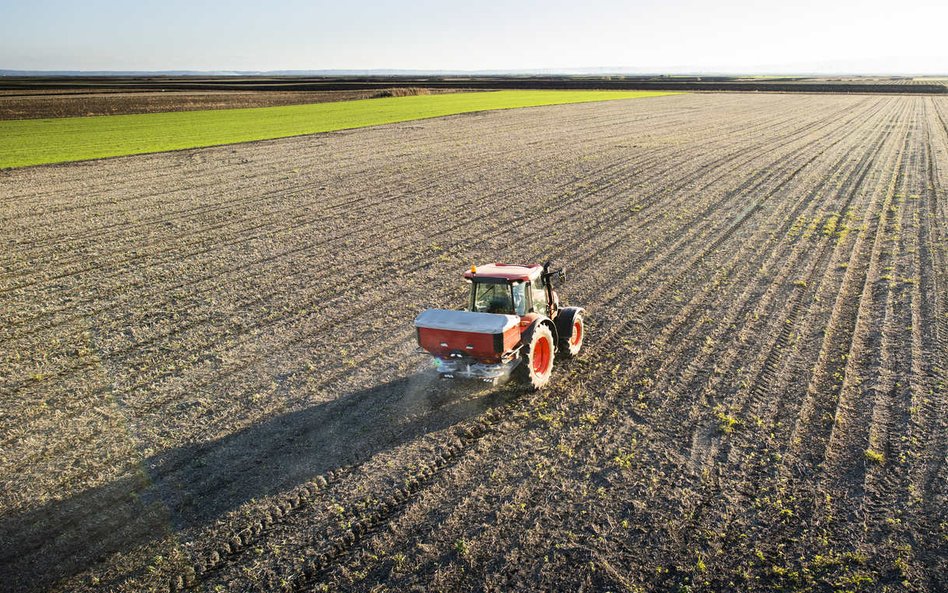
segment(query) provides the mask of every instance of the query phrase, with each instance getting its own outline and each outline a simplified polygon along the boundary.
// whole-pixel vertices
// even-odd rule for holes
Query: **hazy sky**
[[[545,69],[615,67],[645,70],[732,71],[902,71],[948,73],[948,1],[901,0],[770,2],[704,2],[685,0],[624,2],[619,0],[520,1],[472,0],[467,2],[362,0],[308,1],[192,0],[131,1],[105,0],[0,0],[0,69],[168,70],[405,69]]]

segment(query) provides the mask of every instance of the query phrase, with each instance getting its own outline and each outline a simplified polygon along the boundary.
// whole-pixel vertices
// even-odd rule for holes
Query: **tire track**
[[[817,235],[815,256],[806,272],[794,282],[795,286],[779,314],[767,315],[759,312],[760,318],[773,320],[774,325],[754,330],[746,328],[755,334],[772,336],[750,367],[751,379],[742,381],[732,401],[725,407],[743,422],[754,420],[765,425],[773,416],[780,417],[779,405],[788,400],[786,390],[793,382],[790,373],[795,370],[794,359],[800,356],[796,348],[797,337],[806,335],[813,320],[815,299],[826,290],[832,290],[831,285],[826,284],[825,271],[840,252],[839,236],[835,235],[838,220],[843,220],[843,228],[850,229],[854,221],[847,222],[847,213],[852,212],[853,203],[860,188],[866,184],[873,167],[880,161],[880,154],[890,138],[889,133],[880,133],[877,138],[862,154],[841,184],[837,195],[847,196],[841,206],[832,208],[827,218],[821,217],[813,233]],[[720,453],[727,456],[730,467],[739,467],[748,451],[743,447],[733,452],[739,455],[734,458],[728,446]],[[779,282],[784,285],[793,272],[785,269]],[[827,180],[818,191],[829,189],[834,182]],[[903,114],[898,111],[890,122],[899,121]],[[760,442],[755,440],[746,444],[753,450]],[[804,324],[798,325],[797,320],[805,310]],[[841,163],[832,168],[838,174],[841,170]],[[803,246],[809,244],[805,238],[798,242]],[[773,297],[780,291],[776,284]],[[840,218],[834,218],[836,212],[841,213]],[[768,396],[775,394],[781,395],[774,398]],[[775,404],[779,409],[769,409]],[[891,154],[896,154],[893,147]]]

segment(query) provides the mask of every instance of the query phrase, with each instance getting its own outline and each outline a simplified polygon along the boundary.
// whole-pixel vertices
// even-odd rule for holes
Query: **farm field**
[[[0,172],[0,589],[14,591],[442,591],[945,591],[948,578],[948,99],[929,96],[683,94],[655,98],[484,112],[279,140]],[[585,354],[555,368],[551,388],[539,393],[433,380],[415,349],[412,318],[426,307],[461,307],[467,294],[460,275],[470,264],[498,260],[535,263],[550,256],[569,270],[561,296],[588,309]]]
[[[200,91],[130,90],[105,88],[101,89],[0,90],[0,120],[32,119],[93,116],[241,108],[254,108],[375,98],[394,91],[390,89],[335,91]],[[461,92],[454,89],[422,89],[427,93]]]
[[[488,110],[662,96],[671,93],[648,91],[556,91],[528,90],[407,96],[258,108],[171,112],[105,116],[0,121],[0,169],[193,148],[278,138],[355,128]]]

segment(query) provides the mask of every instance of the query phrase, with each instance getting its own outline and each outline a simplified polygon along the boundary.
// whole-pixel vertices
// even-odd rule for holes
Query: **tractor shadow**
[[[483,383],[452,382],[422,373],[344,395],[329,402],[270,418],[217,440],[178,447],[145,459],[138,469],[111,482],[25,512],[0,516],[0,591],[41,591],[62,579],[73,576],[117,553],[129,553],[165,537],[179,535],[185,539],[248,501],[280,493],[342,466],[358,464],[376,455],[435,431],[442,430],[517,396],[516,388],[489,388]]]

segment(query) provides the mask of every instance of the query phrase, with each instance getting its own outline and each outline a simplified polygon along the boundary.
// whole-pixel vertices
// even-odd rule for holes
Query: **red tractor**
[[[437,372],[443,377],[473,378],[499,383],[514,374],[537,390],[549,383],[556,353],[571,358],[581,351],[585,331],[582,307],[561,307],[551,282],[555,276],[560,283],[565,280],[565,272],[551,270],[549,264],[524,266],[496,263],[472,268],[463,275],[472,286],[469,307],[464,310],[428,309],[415,318],[418,343],[422,349],[432,355]]]

